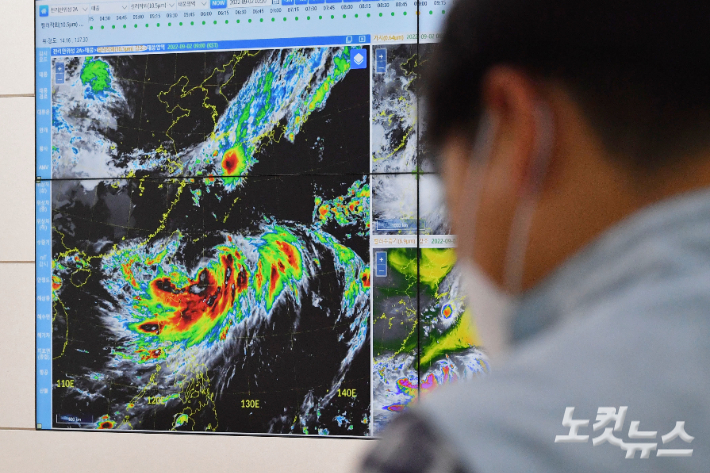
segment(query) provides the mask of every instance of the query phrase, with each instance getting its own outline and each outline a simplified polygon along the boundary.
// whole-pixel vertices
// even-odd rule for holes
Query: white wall
[[[34,36],[32,0],[0,0],[0,102],[0,472],[116,472],[197,471],[278,472],[287,470],[298,472],[349,472],[373,442],[365,440],[245,437],[241,436],[34,431],[34,204]]]

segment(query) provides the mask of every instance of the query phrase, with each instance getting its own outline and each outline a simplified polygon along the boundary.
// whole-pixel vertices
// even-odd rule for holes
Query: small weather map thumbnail
[[[428,44],[373,45],[372,54],[372,73],[373,87],[372,108],[373,172],[391,173],[396,172],[433,171],[431,153],[426,143],[426,125],[422,119],[421,72],[431,52],[432,45]]]
[[[477,346],[477,339],[473,321],[465,306],[465,301],[460,285],[453,249],[423,248],[389,248],[373,250],[375,260],[373,276],[373,424],[375,436],[400,412],[438,386],[460,380],[470,379],[489,370],[487,359]]]

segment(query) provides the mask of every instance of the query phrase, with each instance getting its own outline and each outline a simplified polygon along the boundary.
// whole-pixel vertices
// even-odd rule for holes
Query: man
[[[492,375],[440,389],[393,423],[363,464],[363,472],[492,472],[709,471],[710,455],[710,3],[685,0],[662,2],[643,0],[459,0],[450,13],[443,38],[429,73],[428,125],[442,156],[441,166],[466,285],[485,348],[491,353]]]

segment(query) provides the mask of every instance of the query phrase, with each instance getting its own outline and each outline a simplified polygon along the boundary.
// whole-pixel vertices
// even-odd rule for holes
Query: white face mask
[[[534,174],[531,180],[532,188],[517,206],[512,222],[504,264],[504,275],[505,289],[499,287],[485,272],[481,270],[470,255],[463,253],[459,265],[463,286],[468,298],[469,306],[472,310],[483,348],[490,359],[499,365],[504,361],[511,348],[513,316],[519,304],[527,243],[533,214],[538,200],[540,188],[546,173],[554,136],[552,113],[546,105],[540,104],[537,109],[537,142],[534,159]],[[483,180],[493,151],[493,139],[497,130],[497,123],[486,113],[477,133],[473,159],[480,160],[482,172],[475,172],[476,166],[470,166],[467,174],[465,191],[471,214],[462,230],[471,232],[475,239],[475,226]]]
[[[508,353],[511,341],[511,332],[509,328],[512,324],[512,317],[518,305],[518,298],[504,291],[494,284],[490,279],[479,267],[468,260],[464,260],[459,263],[462,284],[475,320],[478,333],[483,345],[483,350],[489,358],[497,363],[501,363]]]

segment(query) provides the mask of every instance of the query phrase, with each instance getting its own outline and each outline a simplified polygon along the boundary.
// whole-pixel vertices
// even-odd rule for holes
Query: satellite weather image
[[[52,57],[52,66],[63,74],[51,89],[51,197],[52,411],[54,428],[354,436],[375,436],[393,417],[437,386],[489,372],[488,361],[478,345],[473,318],[467,311],[439,177],[433,171],[432,153],[426,146],[426,125],[419,120],[420,70],[430,51],[429,45],[404,44],[380,46],[315,47],[182,53]]]
[[[366,435],[370,432],[369,85],[367,70],[351,70],[351,62],[368,51],[348,47],[246,51],[222,53],[65,58],[66,82],[53,88],[53,177],[52,197],[53,219],[53,372],[58,381],[53,393],[55,426],[108,429],[225,431],[230,432]]]

